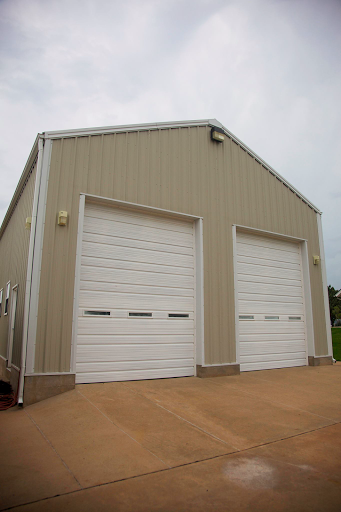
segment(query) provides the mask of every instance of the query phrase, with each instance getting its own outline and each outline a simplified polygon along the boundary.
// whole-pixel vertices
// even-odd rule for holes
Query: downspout
[[[326,266],[324,246],[322,227],[322,218],[321,213],[316,213],[317,220],[318,234],[320,250],[320,262],[322,278],[323,290],[323,296],[325,313],[326,333],[327,340],[328,354],[326,355],[333,357],[333,352],[331,332],[330,314],[329,309],[328,286],[326,270]],[[335,361],[333,358],[333,362]]]
[[[30,307],[31,293],[32,275],[34,254],[37,222],[37,217],[39,201],[41,182],[44,144],[44,139],[43,135],[39,135],[38,144],[38,150],[37,169],[34,195],[32,213],[32,219],[27,267],[26,286],[24,309],[23,330],[22,342],[21,359],[18,388],[18,405],[23,406],[24,379],[26,370],[26,360],[28,336],[29,319]]]

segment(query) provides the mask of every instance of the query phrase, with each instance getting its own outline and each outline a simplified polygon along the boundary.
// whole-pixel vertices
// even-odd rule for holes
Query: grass
[[[341,327],[332,327],[332,335],[333,351],[334,359],[341,361]]]

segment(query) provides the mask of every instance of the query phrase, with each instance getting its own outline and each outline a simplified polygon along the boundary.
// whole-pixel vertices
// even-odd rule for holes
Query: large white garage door
[[[303,289],[300,244],[247,234],[237,233],[237,265],[239,322],[240,370],[245,371],[276,368],[307,365]]]
[[[158,378],[194,375],[194,236],[192,223],[100,205],[86,204],[83,231],[78,317],[76,370],[76,383],[82,383]]]

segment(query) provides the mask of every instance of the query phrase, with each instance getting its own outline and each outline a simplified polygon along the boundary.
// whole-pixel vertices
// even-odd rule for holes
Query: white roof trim
[[[67,130],[44,132],[43,136],[47,139],[55,139],[71,137],[76,137],[124,132],[154,130],[203,126],[216,126],[222,129],[229,138],[230,138],[242,148],[265,168],[316,212],[320,214],[322,213],[318,208],[301,193],[282,176],[246,145],[216,119],[204,119],[200,120],[193,120],[169,122],[161,122],[141,124],[125,125]]]
[[[95,127],[89,128],[68,130],[52,131],[44,133],[45,138],[49,138],[53,139],[58,138],[72,137],[94,135],[109,133],[125,132],[129,131],[141,131],[165,129],[173,128],[186,127],[205,126],[209,125],[216,126],[220,126],[219,121],[206,119],[204,120],[196,120],[168,122],[162,122],[126,125],[122,125],[103,127]]]

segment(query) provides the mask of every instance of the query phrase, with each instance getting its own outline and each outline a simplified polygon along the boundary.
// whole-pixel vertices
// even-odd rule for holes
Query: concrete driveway
[[[0,493],[1,510],[40,511],[144,511],[148,512],[205,511],[337,511],[341,511],[341,362],[333,366],[295,368],[244,373],[240,376],[209,379],[187,378],[85,385],[78,385],[75,390],[22,409],[16,408],[0,413],[1,443]]]

